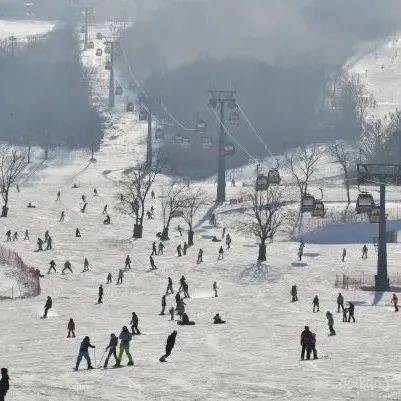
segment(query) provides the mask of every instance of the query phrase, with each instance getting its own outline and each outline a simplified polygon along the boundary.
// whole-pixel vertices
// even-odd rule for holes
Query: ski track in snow
[[[345,299],[356,302],[356,324],[341,323],[341,316],[334,313],[337,336],[328,338],[325,310],[335,311],[336,290],[334,283],[336,273],[362,271],[375,273],[375,254],[371,246],[368,260],[360,260],[360,244],[347,245],[348,257],[345,263],[340,261],[342,245],[307,244],[302,264],[297,261],[298,243],[277,241],[268,246],[268,264],[258,272],[253,265],[257,252],[256,241],[232,230],[233,219],[220,217],[233,237],[232,249],[226,252],[223,261],[216,262],[219,245],[203,237],[220,236],[221,228],[212,228],[199,214],[200,224],[195,235],[195,246],[188,251],[188,255],[178,258],[175,249],[181,239],[174,229],[179,221],[174,222],[164,255],[155,257],[158,270],[148,273],[151,244],[161,227],[159,199],[148,202],[155,207],[156,219],[145,223],[143,240],[131,240],[133,220],[119,214],[113,207],[118,189],[115,183],[123,171],[144,157],[145,126],[126,113],[121,98],[113,116],[114,125],[107,131],[95,163],[88,164],[89,156],[82,151],[55,157],[23,184],[20,193],[12,191],[10,217],[1,221],[3,231],[30,229],[31,241],[19,241],[11,244],[28,263],[35,265],[45,272],[51,259],[56,260],[58,272],[42,278],[42,294],[35,298],[1,302],[0,365],[9,367],[11,383],[8,399],[21,401],[66,400],[287,400],[397,400],[400,392],[399,323],[389,304],[389,293],[376,303],[373,292],[343,291]],[[111,332],[119,333],[122,325],[128,325],[132,310],[139,314],[139,327],[144,334],[133,338],[132,352],[136,366],[131,368],[72,372],[80,341],[88,334],[96,347],[96,359],[98,365]],[[193,298],[187,301],[186,310],[197,325],[190,327],[179,327],[166,316],[159,316],[167,276],[172,276],[175,289],[182,273],[187,277]],[[330,358],[300,363],[299,334],[306,323],[317,333],[317,352]],[[103,89],[107,76],[99,60],[89,50],[82,58],[87,65],[98,66],[98,98],[104,102]],[[127,254],[131,255],[133,269],[126,273],[123,285],[105,285],[106,273],[113,272],[114,280]],[[161,364],[157,361],[164,351],[166,337],[174,329],[178,330],[176,345],[167,363]],[[46,252],[34,252],[37,236],[43,236],[45,229],[50,229],[54,250]],[[388,250],[389,270],[395,272],[399,269],[399,244],[390,244]],[[53,296],[54,304],[47,320],[40,319],[47,294]],[[66,339],[66,325],[70,316],[75,319],[77,339]],[[74,273],[62,277],[59,270],[66,259],[71,261]],[[289,290],[294,283],[298,285],[300,302],[291,304]],[[219,311],[228,324],[219,326],[212,325],[212,316]],[[104,304],[95,305],[99,283],[104,283]],[[104,227],[102,211],[106,203],[113,223]],[[200,183],[212,198],[215,188],[212,179]],[[322,311],[312,314],[312,299],[318,293]],[[86,214],[80,212],[82,194],[86,194],[89,202]],[[156,195],[160,194],[167,177],[160,177],[155,186]],[[204,263],[196,265],[198,247],[204,248]],[[329,197],[342,197],[342,188],[331,187]],[[85,255],[90,261],[90,272],[81,273]],[[216,280],[220,289],[218,298],[213,298],[212,283]],[[229,197],[239,196],[239,188],[227,188]],[[250,168],[242,170],[244,179],[251,180],[253,176]],[[66,210],[66,223],[58,223],[61,210]],[[74,238],[75,227],[80,227],[82,238]],[[37,205],[36,209],[25,208],[29,200]],[[57,190],[62,192],[61,202],[55,202]],[[98,189],[99,197],[91,197],[94,186]],[[321,172],[321,178],[327,175],[327,162]],[[174,296],[168,296],[168,307],[174,303]],[[80,184],[78,189],[71,189],[73,183]]]

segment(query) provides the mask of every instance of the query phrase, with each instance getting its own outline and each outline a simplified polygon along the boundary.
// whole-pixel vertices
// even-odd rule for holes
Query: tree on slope
[[[161,200],[162,215],[163,223],[163,228],[161,236],[161,240],[169,240],[169,227],[172,220],[174,218],[183,216],[183,207],[185,196],[184,187],[175,183],[171,183],[166,193],[163,193]]]
[[[10,191],[11,187],[17,183],[19,178],[26,168],[28,164],[26,154],[15,149],[9,146],[5,146],[0,149],[0,189],[3,202],[1,217],[7,217],[9,208],[8,209]]]

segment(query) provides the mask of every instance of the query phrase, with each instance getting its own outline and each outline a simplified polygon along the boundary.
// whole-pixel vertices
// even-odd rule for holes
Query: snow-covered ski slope
[[[114,210],[118,189],[116,182],[123,171],[144,158],[145,126],[126,113],[123,98],[109,118],[115,123],[107,132],[94,163],[88,163],[89,155],[81,151],[55,157],[11,195],[10,217],[1,221],[2,235],[9,229],[21,232],[26,228],[30,229],[31,241],[20,241],[10,244],[25,259],[45,272],[51,259],[56,260],[58,272],[42,278],[42,295],[36,298],[1,302],[0,325],[0,366],[8,366],[12,383],[7,399],[20,401],[163,400],[396,400],[400,399],[399,318],[389,304],[389,293],[381,297],[369,292],[343,291],[345,299],[356,303],[356,324],[342,323],[340,315],[334,314],[337,337],[328,337],[325,310],[335,311],[335,301],[338,291],[334,286],[335,275],[342,272],[375,272],[375,252],[371,246],[368,260],[361,260],[361,244],[347,245],[348,257],[345,263],[341,262],[342,245],[306,245],[304,261],[297,262],[298,243],[276,241],[268,247],[268,262],[259,273],[252,268],[257,254],[257,242],[232,229],[230,214],[217,215],[221,226],[226,223],[233,240],[232,250],[226,252],[223,261],[216,262],[219,244],[210,242],[211,235],[221,236],[221,228],[212,228],[207,222],[200,225],[195,234],[195,246],[182,258],[176,256],[175,247],[184,240],[173,230],[164,255],[155,258],[158,269],[150,273],[148,260],[155,233],[161,230],[160,198],[150,202],[155,208],[156,220],[146,221],[143,240],[132,241],[132,220]],[[131,347],[136,366],[118,369],[72,372],[80,342],[86,334],[96,346],[96,362],[98,366],[111,332],[119,333],[122,325],[128,325],[133,310],[139,315],[139,327],[143,334],[134,338]],[[196,322],[196,326],[182,327],[159,314],[168,276],[173,278],[175,291],[182,273],[187,277],[191,298],[185,303],[189,317]],[[316,334],[318,354],[327,357],[317,361],[300,362],[299,334],[307,323]],[[84,62],[99,66],[95,86],[98,90],[98,101],[103,101],[107,75],[100,61],[89,50],[84,56]],[[128,253],[132,257],[133,269],[126,273],[123,285],[105,284],[107,272],[112,272],[114,280]],[[164,353],[165,339],[174,329],[178,330],[176,345],[167,364],[162,364],[157,360]],[[42,237],[48,228],[53,239],[53,251],[34,252],[37,237]],[[396,244],[389,246],[389,270],[398,272],[401,248]],[[53,297],[54,305],[47,320],[40,319],[47,294]],[[77,339],[66,339],[67,324],[70,317],[75,319]],[[293,283],[299,287],[299,302],[291,304],[289,291]],[[74,273],[62,276],[59,270],[66,259],[71,261]],[[217,311],[228,321],[226,325],[214,326],[211,319]],[[104,227],[102,211],[107,203],[113,224]],[[320,297],[321,312],[312,314],[312,299],[316,294]],[[96,306],[98,285],[104,283],[104,303]],[[199,183],[212,197],[215,187],[211,180]],[[160,177],[155,186],[156,195],[160,196],[167,177]],[[89,203],[85,215],[80,212],[82,193],[87,196]],[[331,187],[333,196],[342,196],[343,190],[340,183]],[[204,263],[196,265],[198,247],[204,248]],[[91,271],[81,274],[84,257],[89,259]],[[218,282],[220,297],[213,298],[212,281]],[[239,187],[229,189],[229,197],[239,196]],[[66,211],[66,223],[58,222],[62,210]],[[26,209],[28,202],[36,203],[37,209]],[[55,202],[57,190],[61,190],[61,202]],[[74,238],[77,226],[83,238]],[[91,196],[95,186],[99,193],[98,197]],[[170,294],[167,309],[175,301]],[[251,180],[250,173],[244,180]]]
[[[23,39],[28,36],[40,35],[45,34],[51,30],[55,27],[53,22],[32,20],[26,20],[22,21],[18,20],[0,20],[0,39],[6,39],[12,36],[16,37],[18,39]]]

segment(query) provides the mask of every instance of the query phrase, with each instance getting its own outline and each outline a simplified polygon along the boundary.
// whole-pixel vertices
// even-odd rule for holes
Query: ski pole
[[[93,349],[94,355],[94,361],[95,363],[94,362],[95,368],[97,368],[96,357],[96,349],[95,348]]]
[[[105,350],[102,355],[99,362],[101,364],[103,360],[104,356],[106,352],[106,350]]]

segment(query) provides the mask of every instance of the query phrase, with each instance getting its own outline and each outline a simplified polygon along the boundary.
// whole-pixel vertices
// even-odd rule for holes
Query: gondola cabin
[[[302,198],[301,203],[301,211],[302,213],[313,212],[313,211],[315,207],[315,197],[309,194],[305,194]]]
[[[98,48],[96,51],[96,56],[98,56],[98,57],[102,56],[103,53],[102,49]]]
[[[155,132],[155,138],[158,140],[164,140],[165,136],[164,133],[164,129],[162,128],[157,128]]]
[[[314,208],[312,212],[312,216],[315,217],[321,217],[321,218],[325,217],[326,212],[324,204],[321,200],[315,200],[315,203]]]
[[[115,95],[117,96],[121,96],[123,94],[123,90],[121,86],[119,85],[118,85],[115,90]]]
[[[107,60],[109,61],[106,61],[105,66],[105,70],[111,70],[112,66],[111,61]]]
[[[361,193],[363,194],[359,194],[356,203],[356,212],[359,214],[366,213],[370,213],[374,207],[375,206],[373,196],[369,193]]]
[[[380,208],[376,206],[375,206],[370,213],[369,216],[370,223],[374,224],[376,223],[380,223]]]
[[[269,184],[274,185],[279,185],[281,181],[281,178],[278,169],[270,169],[268,173],[268,178]]]
[[[232,156],[236,153],[235,148],[233,144],[227,143],[224,147],[223,153],[224,151],[224,156]]]
[[[269,182],[268,177],[260,173],[256,179],[255,186],[256,191],[263,191],[267,190],[269,186]]]
[[[126,106],[126,112],[134,112],[134,104],[132,102],[128,102]]]
[[[141,108],[139,112],[139,117],[138,115],[139,121],[146,121],[148,117],[148,113],[146,109]]]
[[[88,49],[94,49],[94,43],[95,42],[92,41],[88,42]]]
[[[207,126],[206,122],[202,120],[198,120],[197,125],[196,127],[198,132],[201,133],[205,133],[207,128]]]
[[[203,137],[202,140],[202,144],[203,148],[208,149],[212,148],[213,147],[213,143],[210,137]]]
[[[97,32],[96,37],[97,40],[102,40],[103,38],[103,34],[101,32]]]

